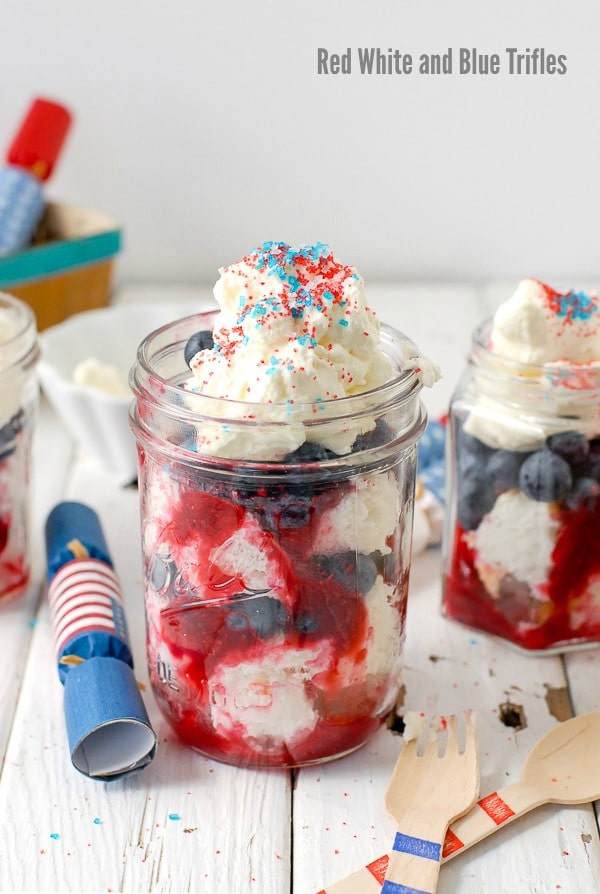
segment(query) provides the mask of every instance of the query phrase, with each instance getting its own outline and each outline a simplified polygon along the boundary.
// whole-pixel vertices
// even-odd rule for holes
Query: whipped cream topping
[[[511,298],[499,307],[494,317],[491,339],[492,350],[502,357],[523,363],[542,364],[564,361],[571,363],[586,364],[600,361],[600,295],[572,290],[563,294],[534,279],[523,279]]]
[[[582,405],[581,394],[589,388],[592,401],[600,370],[600,295],[571,290],[563,294],[534,279],[523,279],[511,298],[499,307],[493,319],[488,345],[493,355],[489,367],[499,374],[498,380],[483,385],[465,425],[465,431],[492,447],[521,451],[537,449],[549,435],[572,428],[576,418],[578,429],[589,438],[600,435],[600,414]],[[538,418],[530,411],[523,411],[524,389],[528,383],[539,392],[543,412]],[[543,367],[541,376],[531,365]]]
[[[366,306],[363,280],[356,270],[337,261],[327,246],[321,243],[295,248],[281,242],[268,242],[236,263],[222,269],[213,293],[221,308],[213,331],[214,348],[199,352],[190,363],[201,393],[226,399],[264,403],[304,404],[354,395],[386,383],[392,373],[390,361],[379,349],[379,323],[374,313]]]
[[[220,307],[213,329],[214,347],[199,351],[189,362],[194,378],[186,387],[203,396],[220,398],[231,402],[219,412],[250,421],[256,419],[256,410],[239,411],[240,402],[261,407],[260,418],[267,422],[280,421],[287,424],[278,431],[265,430],[251,437],[246,430],[207,423],[198,434],[198,451],[220,455],[270,459],[292,451],[306,440],[314,439],[340,455],[349,452],[357,435],[372,430],[376,421],[367,415],[352,421],[333,421],[312,431],[303,425],[308,406],[319,423],[327,421],[327,403],[372,391],[394,378],[393,363],[380,347],[380,324],[375,314],[366,304],[364,282],[357,270],[336,260],[328,246],[322,243],[294,247],[282,242],[266,242],[236,263],[222,268],[213,293]],[[439,378],[439,370],[407,340],[403,348],[405,368],[412,370],[420,384],[431,385]]]

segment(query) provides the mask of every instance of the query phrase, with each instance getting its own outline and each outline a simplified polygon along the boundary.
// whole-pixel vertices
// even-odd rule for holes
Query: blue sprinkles
[[[331,257],[331,251],[328,245],[318,242],[313,245],[305,245],[297,247],[293,247],[283,242],[267,241],[255,250],[256,257],[255,269],[262,271],[266,269],[268,273],[275,276],[288,285],[291,293],[294,297],[294,304],[291,310],[292,317],[296,319],[302,318],[306,309],[313,305],[313,297],[308,289],[302,285],[296,276],[286,273],[286,267],[294,266],[300,258],[316,262],[322,258]],[[243,308],[237,324],[241,324],[245,316],[249,311],[252,315],[266,313],[266,307],[255,311]],[[281,309],[276,299],[272,298],[263,303],[268,304],[276,311]],[[334,297],[330,292],[326,292],[323,296],[330,300]],[[256,309],[262,305],[255,305]]]
[[[568,316],[572,319],[589,320],[598,309],[593,300],[590,296],[583,292],[572,291],[558,297],[559,307],[557,311],[557,316],[562,317]]]

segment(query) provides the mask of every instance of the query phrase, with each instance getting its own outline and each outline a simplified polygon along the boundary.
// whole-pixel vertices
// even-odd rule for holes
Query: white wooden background
[[[362,750],[340,761],[296,772],[240,770],[205,759],[181,746],[172,736],[147,690],[145,700],[160,741],[157,756],[149,768],[125,780],[99,784],[74,771],[67,751],[62,708],[62,690],[56,671],[47,609],[41,582],[44,574],[43,523],[50,508],[61,498],[79,499],[95,507],[101,517],[117,572],[122,579],[138,679],[145,683],[144,630],[137,491],[123,488],[91,459],[77,454],[50,408],[43,402],[35,444],[34,585],[23,601],[0,608],[0,648],[4,671],[0,677],[0,748],[3,758],[0,782],[0,892],[190,892],[208,894],[311,894],[388,850],[394,829],[383,808],[384,791],[400,746],[398,735],[384,729]],[[519,778],[524,759],[538,738],[557,724],[553,706],[562,693],[576,714],[600,709],[600,651],[592,650],[561,657],[523,657],[499,642],[460,627],[440,616],[440,554],[434,547],[416,558],[412,568],[404,674],[404,708],[445,714],[468,707],[477,710],[483,795]],[[592,806],[557,808],[547,805],[441,867],[439,894],[593,894],[600,889],[600,840]],[[472,328],[509,289],[414,285],[371,287],[370,301],[383,318],[402,328],[444,368],[444,379],[426,399],[433,416],[444,410],[461,368]],[[206,297],[207,291],[169,289],[131,289],[119,299]],[[498,707],[507,700],[522,706],[527,726],[519,732],[502,725]]]

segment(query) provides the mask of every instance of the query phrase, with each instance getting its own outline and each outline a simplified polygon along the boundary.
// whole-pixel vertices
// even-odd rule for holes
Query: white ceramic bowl
[[[171,321],[211,307],[210,303],[154,302],[124,304],[77,314],[40,334],[41,358],[38,369],[41,385],[49,401],[72,436],[86,452],[96,457],[108,471],[117,474],[124,484],[137,478],[137,462],[135,442],[128,423],[128,411],[132,396],[115,396],[92,387],[73,384],[73,371],[79,363],[90,358],[114,367],[125,382],[136,355],[137,348],[145,336],[155,329]]]

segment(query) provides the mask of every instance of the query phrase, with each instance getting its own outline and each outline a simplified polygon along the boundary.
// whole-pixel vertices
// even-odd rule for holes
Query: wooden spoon
[[[582,804],[600,799],[600,762],[597,756],[600,737],[600,711],[578,716],[561,723],[539,740],[530,753],[523,768],[520,781],[494,792],[479,800],[469,812],[450,826],[447,832],[442,853],[442,863],[452,858],[502,827],[539,806],[549,803],[564,804]],[[388,861],[387,855],[383,855],[318,894],[379,894],[384,879]]]
[[[442,859],[449,859],[462,850],[480,841],[501,825],[505,825],[533,809],[546,803],[565,804],[585,803],[600,799],[600,766],[598,760],[598,742],[600,738],[600,713],[596,712],[575,717],[560,724],[539,740],[530,753],[523,768],[520,781],[499,790],[480,800],[471,811],[451,826],[445,839]]]

